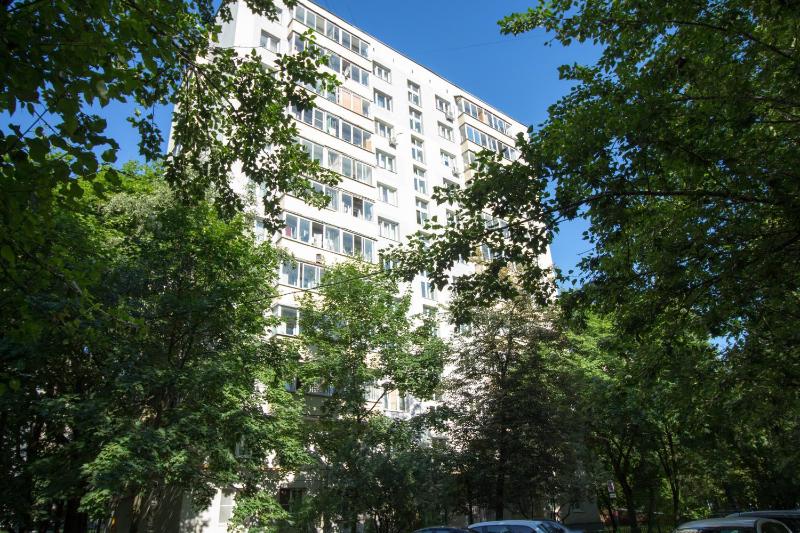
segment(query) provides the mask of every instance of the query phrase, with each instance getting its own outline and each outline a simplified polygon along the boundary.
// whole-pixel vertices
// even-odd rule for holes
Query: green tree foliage
[[[460,335],[452,356],[452,372],[446,384],[445,404],[438,413],[448,418],[450,440],[457,463],[458,480],[463,508],[471,518],[471,508],[479,506],[492,511],[498,520],[509,514],[531,518],[541,516],[553,503],[563,504],[584,499],[586,480],[581,480],[582,416],[575,409],[577,394],[574,377],[561,361],[561,352],[566,348],[565,340],[551,312],[537,308],[531,299],[522,297],[499,305],[475,316],[468,333]]]
[[[292,140],[297,131],[284,111],[290,104],[309,105],[312,96],[303,86],[333,82],[333,78],[316,73],[323,59],[311,46],[299,54],[280,56],[274,69],[265,68],[256,50],[237,50],[216,45],[220,21],[230,21],[235,2],[198,0],[155,3],[144,0],[125,0],[121,2],[48,2],[34,1],[7,2],[0,13],[2,72],[0,79],[0,111],[12,115],[7,130],[0,134],[0,149],[3,187],[7,195],[5,211],[19,216],[29,206],[30,196],[46,196],[55,185],[72,183],[71,192],[81,194],[76,178],[92,181],[101,165],[115,160],[119,142],[107,134],[107,122],[98,114],[97,105],[103,107],[112,101],[130,104],[134,112],[128,119],[141,135],[140,152],[150,160],[162,159],[164,135],[154,123],[154,106],[175,105],[171,143],[176,148],[167,155],[164,167],[167,178],[182,199],[202,199],[209,186],[215,189],[219,206],[229,213],[241,204],[228,183],[235,161],[251,181],[268,186],[267,216],[275,217],[274,198],[289,190],[305,198],[312,198],[307,181],[299,176],[305,171],[318,174],[319,166],[300,156],[301,152]],[[250,0],[241,7],[274,20],[280,12],[272,0]],[[62,155],[55,158],[47,157],[54,150]]]
[[[79,209],[54,204],[32,229],[42,246],[34,252],[48,261],[25,261],[6,274],[3,288],[0,351],[2,370],[10,385],[0,397],[0,446],[4,483],[2,487],[2,526],[22,530],[48,526],[74,531],[85,530],[87,515],[107,518],[113,510],[130,509],[133,531],[159,512],[150,502],[179,506],[181,492],[190,495],[199,504],[208,503],[216,488],[237,482],[254,492],[267,480],[266,455],[275,452],[278,464],[296,465],[303,455],[299,431],[299,407],[281,385],[294,366],[292,354],[265,339],[278,255],[268,244],[256,246],[246,218],[222,219],[211,202],[183,205],[156,171],[127,166],[120,182],[109,182],[102,172],[96,178],[108,188],[103,196],[96,195],[89,186],[77,200]]]
[[[517,34],[539,28],[550,32],[558,43],[593,42],[603,48],[597,64],[561,66],[560,75],[576,84],[569,94],[550,107],[547,121],[518,138],[521,159],[506,165],[497,154],[481,152],[469,187],[438,192],[438,198],[462,205],[454,225],[429,227],[438,237],[422,236],[396,253],[397,267],[408,275],[424,269],[441,285],[455,261],[485,243],[496,252],[489,267],[454,281],[460,299],[456,312],[517,292],[514,281],[498,275],[508,263],[518,268],[518,286],[545,303],[552,288],[538,260],[562,221],[582,217],[590,223],[586,236],[595,248],[581,261],[582,285],[564,301],[613,314],[619,335],[653,335],[663,343],[672,334],[716,339],[724,369],[718,376],[722,393],[713,406],[727,406],[716,428],[727,436],[712,445],[731,452],[735,467],[763,485],[748,497],[762,505],[797,505],[785,497],[800,493],[797,480],[779,473],[792,471],[800,457],[794,444],[800,434],[800,354],[796,324],[800,311],[800,175],[800,149],[799,9],[797,3],[728,1],[612,2],[551,0],[500,21],[502,32]],[[722,421],[741,421],[747,429],[740,435]],[[486,213],[505,222],[499,226],[485,223]],[[657,357],[646,350],[639,357]]]
[[[796,348],[796,337],[781,325],[798,316],[799,202],[797,171],[800,155],[795,142],[798,135],[797,109],[800,98],[797,6],[790,3],[754,4],[730,0],[715,3],[545,2],[527,12],[500,21],[504,32],[519,33],[538,27],[551,31],[559,42],[592,41],[604,46],[602,56],[594,66],[562,66],[561,76],[578,83],[570,93],[550,108],[549,120],[518,142],[523,156],[512,165],[502,165],[498,157],[484,152],[471,187],[442,194],[466,207],[458,223],[424,254],[409,258],[441,276],[457,257],[483,241],[506,253],[497,261],[518,263],[530,288],[543,279],[535,261],[561,220],[586,216],[596,252],[583,260],[587,296],[612,308],[623,303],[630,325],[648,324],[655,315],[688,308],[700,316],[711,335],[741,335],[742,344],[756,340],[744,332],[758,332],[758,341],[775,342],[778,335]],[[477,220],[484,209],[509,223],[508,235]],[[786,371],[796,380],[798,366],[793,362]],[[471,289],[468,278],[455,286]],[[762,323],[774,324],[770,334]]]
[[[56,218],[56,209],[83,209],[80,197],[91,188],[96,195],[118,184],[120,170],[109,167],[115,161],[119,142],[110,136],[100,108],[111,102],[133,109],[129,121],[140,131],[140,152],[146,159],[163,161],[161,167],[177,198],[186,203],[206,201],[207,193],[213,193],[215,207],[230,218],[244,201],[234,193],[229,182],[234,168],[259,187],[264,197],[264,213],[267,229],[277,229],[279,214],[278,198],[288,190],[315,205],[324,205],[324,195],[314,193],[306,176],[332,184],[334,176],[306,157],[294,140],[297,130],[285,112],[290,105],[310,106],[313,95],[304,88],[313,85],[330,86],[334,78],[316,73],[324,58],[311,46],[301,53],[279,57],[275,68],[266,69],[256,51],[224,48],[214,43],[219,31],[218,22],[230,19],[234,2],[217,2],[178,0],[158,3],[141,0],[72,3],[33,1],[4,2],[0,15],[0,113],[6,116],[0,138],[0,267],[2,287],[13,286],[25,263],[39,262],[41,270],[68,286],[81,287],[84,274],[40,252],[53,244],[41,240],[49,235],[37,227]],[[174,106],[170,153],[163,153],[163,134],[154,123],[155,106]],[[269,18],[277,17],[277,9],[271,0],[252,0],[242,6]],[[71,299],[82,295],[79,289],[69,294]],[[85,301],[88,313],[94,302]],[[3,387],[12,384],[0,377]]]
[[[590,470],[596,473],[601,506],[607,507],[611,504],[601,483],[605,479],[615,479],[618,492],[618,505],[627,509],[635,509],[651,523],[660,515],[664,517],[661,525],[671,526],[685,519],[704,517],[711,510],[715,512],[745,508],[790,508],[796,505],[794,451],[783,448],[787,425],[783,420],[771,419],[769,428],[760,418],[767,407],[763,402],[752,402],[750,393],[742,394],[743,384],[735,375],[738,362],[720,357],[712,345],[692,332],[692,322],[703,320],[695,317],[659,325],[646,335],[633,336],[626,333],[614,318],[589,315],[583,324],[571,323],[567,333],[569,350],[564,353],[564,363],[574,369],[580,394],[576,409],[584,415],[588,447],[600,463]],[[764,391],[772,385],[752,384],[753,389]],[[629,513],[628,521],[636,528],[636,516]]]
[[[317,294],[304,296],[300,312],[301,341],[307,355],[301,366],[301,391],[328,391],[329,395],[310,400],[308,439],[314,460],[303,473],[310,489],[305,520],[323,520],[327,528],[334,522],[353,529],[360,514],[371,516],[377,532],[388,533],[403,531],[416,524],[415,495],[420,495],[421,479],[428,474],[416,457],[421,458],[420,430],[410,423],[385,417],[377,406],[387,394],[412,395],[419,399],[429,398],[440,379],[445,343],[436,336],[436,323],[431,318],[409,317],[409,297],[400,295],[397,285],[368,264],[348,263],[327,270]],[[368,400],[371,387],[381,390],[376,399]]]

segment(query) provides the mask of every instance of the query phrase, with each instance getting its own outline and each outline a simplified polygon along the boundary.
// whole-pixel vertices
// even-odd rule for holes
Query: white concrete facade
[[[302,0],[295,9],[282,8],[278,22],[253,14],[241,0],[232,6],[233,20],[223,25],[219,46],[234,47],[246,54],[255,49],[269,65],[280,54],[292,53],[299,44],[298,35],[315,28],[317,45],[337,57],[327,71],[337,74],[341,83],[334,95],[317,97],[315,110],[299,117],[300,136],[314,156],[321,158],[323,166],[337,170],[343,176],[336,189],[326,191],[337,199],[326,209],[316,209],[289,195],[282,200],[288,226],[274,241],[294,255],[300,269],[281,269],[277,314],[286,318],[278,333],[296,334],[292,319],[300,293],[318,283],[321,268],[357,255],[377,263],[379,251],[401,242],[423,228],[424,218],[435,217],[443,223],[454,206],[438,205],[431,198],[434,186],[463,186],[469,177],[470,154],[487,147],[503,152],[510,159],[516,157],[513,138],[527,127],[314,3]],[[226,518],[231,513],[231,495],[218,492],[210,508],[197,515],[183,517],[182,531],[226,532]],[[435,292],[426,286],[425,278],[419,275],[410,286],[412,314],[439,310],[442,317],[449,301],[448,291]],[[384,412],[391,416],[408,416],[427,406],[412,399],[404,399],[392,394],[384,402]],[[474,265],[462,263],[453,268],[454,275],[473,271]],[[241,176],[237,183],[243,191],[246,184]],[[443,324],[441,334],[447,336],[450,328]],[[541,260],[551,265],[549,253]]]

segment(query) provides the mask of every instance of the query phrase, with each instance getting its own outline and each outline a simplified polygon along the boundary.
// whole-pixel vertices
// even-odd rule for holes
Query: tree
[[[359,515],[369,515],[380,533],[395,533],[413,525],[414,515],[409,513],[414,497],[413,489],[403,493],[402,487],[410,487],[420,470],[414,463],[420,433],[407,422],[387,418],[375,408],[387,394],[399,394],[399,398],[429,398],[440,378],[445,344],[436,335],[435,322],[429,317],[408,317],[410,297],[398,295],[397,285],[372,266],[359,263],[347,263],[327,269],[317,294],[304,296],[300,311],[301,342],[307,354],[301,366],[301,390],[329,391],[312,414],[308,428],[309,449],[313,450],[314,460],[304,472],[310,488],[309,513],[314,521],[322,518],[327,527],[338,521],[354,532]],[[376,399],[368,400],[370,390],[378,391]]]
[[[573,377],[559,364],[560,353],[564,348],[564,338],[552,313],[537,307],[531,299],[520,298],[501,304],[474,317],[469,331],[456,344],[451,363],[454,370],[446,385],[446,404],[442,409],[450,418],[450,433],[455,453],[461,458],[460,476],[467,510],[477,504],[494,512],[495,519],[502,519],[507,509],[518,515],[530,517],[540,516],[554,504],[570,503],[586,480],[580,480],[582,415],[574,410],[577,391]]]
[[[337,179],[305,155],[295,140],[297,129],[284,110],[292,104],[304,108],[313,104],[313,94],[306,87],[331,87],[334,77],[316,72],[324,59],[315,47],[277,59],[275,68],[265,68],[256,50],[240,51],[216,45],[220,21],[230,20],[233,2],[187,1],[150,2],[145,0],[71,3],[34,1],[4,1],[0,16],[0,89],[0,112],[9,114],[8,124],[0,131],[0,281],[3,287],[16,284],[17,269],[31,262],[41,262],[41,270],[64,284],[70,297],[79,296],[83,275],[39,252],[48,246],[37,226],[56,216],[56,209],[82,210],[81,196],[90,188],[96,195],[117,184],[124,169],[111,168],[120,142],[107,134],[107,124],[97,108],[115,102],[132,107],[130,121],[141,135],[140,152],[145,159],[158,161],[177,198],[186,203],[206,202],[211,193],[218,211],[231,218],[245,201],[233,191],[229,182],[235,163],[242,176],[263,187],[266,228],[275,231],[280,223],[279,198],[288,191],[315,205],[324,206],[327,198],[313,191],[308,176],[332,184]],[[170,152],[163,152],[163,134],[154,123],[154,106],[174,106]],[[244,4],[258,14],[275,19],[279,10],[271,0],[251,0]],[[95,302],[87,301],[83,305],[90,310]],[[304,36],[313,44],[313,35]]]
[[[291,105],[309,106],[314,95],[303,87],[335,83],[333,77],[316,72],[325,59],[312,45],[297,54],[280,56],[274,69],[265,68],[255,48],[244,53],[216,44],[221,22],[230,21],[233,2],[171,0],[167,3],[127,0],[111,4],[100,2],[77,5],[34,1],[6,3],[0,15],[3,36],[0,111],[9,112],[12,120],[0,137],[4,185],[9,195],[5,209],[22,212],[30,194],[44,195],[55,186],[69,184],[73,194],[81,193],[75,178],[92,181],[102,163],[115,161],[119,142],[105,134],[107,125],[94,108],[113,101],[130,104],[133,112],[128,119],[141,134],[140,153],[149,160],[165,159],[165,175],[183,200],[202,200],[208,187],[216,189],[218,205],[229,213],[243,205],[228,183],[234,163],[238,162],[244,175],[257,184],[265,184],[269,195],[266,214],[272,219],[280,212],[273,205],[283,192],[292,191],[304,198],[316,198],[303,175],[320,174],[320,167],[304,157],[293,139],[296,131],[284,109]],[[163,134],[154,123],[153,106],[175,105],[171,135],[174,151],[163,153]],[[275,20],[280,10],[272,0],[249,0],[244,5],[256,14]],[[53,150],[63,154],[58,157],[48,157]],[[311,32],[304,37],[313,42]]]
[[[273,286],[279,256],[269,244],[256,245],[245,216],[223,219],[210,201],[187,206],[178,200],[157,171],[127,166],[118,186],[97,175],[109,189],[99,197],[88,187],[80,198],[80,215],[71,208],[54,209],[54,218],[35,227],[48,246],[37,251],[82,277],[80,286],[71,287],[35,260],[18,266],[12,286],[5,286],[2,308],[2,371],[14,385],[0,395],[0,439],[5,483],[3,487],[3,526],[20,530],[51,527],[72,531],[86,530],[87,516],[105,518],[124,508],[130,512],[130,532],[139,530],[171,508],[183,493],[206,505],[218,487],[238,482],[245,492],[258,492],[269,479],[266,456],[275,453],[277,463],[289,468],[303,457],[299,428],[299,407],[281,385],[293,374],[294,356],[264,336],[272,320],[268,311],[275,293]]]
[[[544,279],[536,261],[563,219],[586,217],[594,253],[583,260],[585,297],[625,315],[630,326],[647,326],[655,315],[687,309],[699,315],[712,336],[729,335],[743,343],[766,339],[764,320],[778,328],[798,315],[798,274],[794,266],[800,253],[799,197],[797,171],[800,154],[794,142],[800,123],[796,117],[800,84],[795,74],[800,55],[794,42],[798,17],[797,6],[779,3],[758,5],[732,0],[710,4],[679,1],[659,4],[545,1],[526,13],[512,15],[500,22],[504,32],[516,34],[542,26],[561,42],[592,41],[604,47],[596,66],[562,66],[561,75],[576,82],[573,91],[551,107],[547,122],[517,140],[522,158],[507,166],[497,156],[483,152],[470,188],[439,192],[464,207],[458,221],[422,254],[402,255],[414,270],[426,269],[440,281],[457,256],[485,242],[498,251],[496,262],[517,264],[523,274],[525,290],[540,287]],[[472,290],[471,278],[484,291],[498,293],[509,285],[490,281],[492,268],[456,283],[456,289]],[[488,228],[482,218],[484,210],[506,222],[505,227]]]
[[[791,3],[751,3],[735,0],[709,3],[678,0],[665,3],[570,1],[553,0],[501,20],[502,32],[517,34],[541,27],[563,44],[590,41],[603,47],[597,64],[561,66],[560,75],[576,83],[568,95],[550,107],[547,121],[516,140],[521,158],[506,166],[497,154],[480,153],[469,187],[439,191],[437,199],[461,205],[454,224],[442,227],[432,222],[427,231],[394,255],[396,267],[408,276],[423,269],[441,286],[454,262],[484,244],[494,249],[494,260],[486,269],[456,280],[453,285],[460,298],[455,310],[460,312],[521,291],[498,273],[512,263],[520,271],[518,287],[545,304],[552,291],[548,274],[539,259],[562,221],[583,217],[590,223],[586,236],[594,250],[581,261],[580,288],[562,298],[567,304],[613,314],[623,332],[645,336],[669,323],[687,325],[700,339],[714,339],[727,368],[723,400],[736,413],[747,401],[759,406],[743,413],[754,438],[745,446],[729,433],[735,468],[744,468],[753,479],[763,478],[756,464],[795,465],[799,456],[791,446],[800,425],[800,374],[796,324],[800,311],[800,274],[795,266],[800,260],[800,152],[795,141],[800,134],[797,30],[800,11]],[[781,479],[781,494],[798,494],[797,480]],[[757,502],[784,502],[777,494],[760,493]],[[772,426],[776,410],[783,413],[779,427]]]

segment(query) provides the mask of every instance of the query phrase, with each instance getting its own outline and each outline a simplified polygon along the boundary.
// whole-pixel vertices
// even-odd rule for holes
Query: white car
[[[553,520],[541,519],[535,520],[506,520],[482,522],[470,525],[469,528],[477,533],[579,533],[572,530],[560,523]]]

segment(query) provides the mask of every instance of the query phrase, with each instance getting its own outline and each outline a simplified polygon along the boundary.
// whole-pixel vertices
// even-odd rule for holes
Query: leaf
[[[12,249],[9,245],[5,245],[0,246],[0,255],[8,264],[12,266],[15,264],[16,258],[14,253]]]

